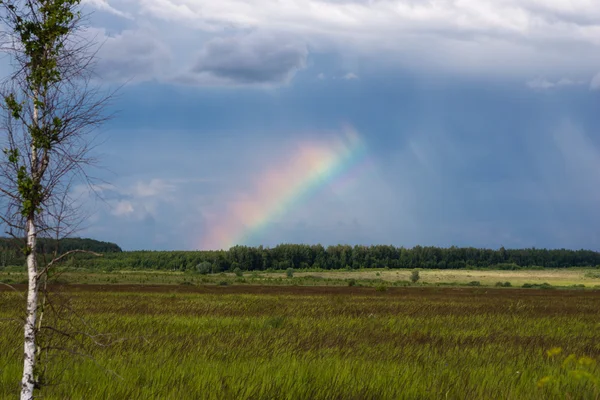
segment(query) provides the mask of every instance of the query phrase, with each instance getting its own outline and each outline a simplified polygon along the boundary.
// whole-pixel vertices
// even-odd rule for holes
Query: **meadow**
[[[259,271],[245,271],[239,276],[231,272],[226,272],[203,275],[191,272],[148,270],[119,270],[107,271],[78,268],[64,268],[61,272],[55,275],[54,280],[67,284],[122,284],[169,285],[173,284],[196,285],[224,284],[231,285],[292,285],[347,286],[351,280],[358,286],[404,286],[410,284],[411,269],[384,269],[326,270],[318,269],[293,271],[293,279],[288,277],[285,270]],[[472,286],[474,281],[481,286],[494,286],[499,282],[508,282],[514,287],[521,287],[525,284],[539,285],[544,283],[556,287],[571,287],[600,288],[600,268],[562,268],[554,269],[493,270],[489,269],[472,270],[468,269],[427,269],[419,270],[419,285],[432,286]],[[0,282],[11,284],[22,284],[28,281],[22,267],[12,267],[0,272]]]
[[[43,375],[44,385],[38,394],[44,399],[304,399],[547,399],[600,399],[599,370],[595,360],[600,359],[600,290],[549,290],[481,287],[390,287],[226,285],[85,284],[55,286],[57,296],[70,304],[72,311],[59,320],[47,316],[44,323],[71,330],[71,337],[60,342],[63,350],[53,350],[50,366]],[[12,319],[24,305],[20,294],[5,287],[0,292],[0,398],[16,398],[21,365],[21,326]]]

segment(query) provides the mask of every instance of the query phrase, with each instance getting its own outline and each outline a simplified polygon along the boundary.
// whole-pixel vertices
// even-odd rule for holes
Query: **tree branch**
[[[68,256],[73,254],[80,253],[90,254],[98,257],[102,257],[104,255],[102,254],[91,251],[85,250],[70,250],[59,256],[50,261],[43,270],[39,273],[38,274],[38,278],[45,274],[53,265],[58,263],[62,260]]]

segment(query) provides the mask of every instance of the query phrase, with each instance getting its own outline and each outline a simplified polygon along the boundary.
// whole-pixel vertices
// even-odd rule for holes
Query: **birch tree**
[[[2,24],[2,48],[14,70],[0,88],[3,157],[0,163],[0,192],[5,212],[2,218],[9,234],[26,238],[24,248],[28,277],[28,286],[24,327],[24,363],[21,387],[21,399],[32,399],[36,385],[36,366],[39,308],[42,303],[40,287],[54,260],[40,266],[36,248],[38,238],[60,228],[66,216],[62,212],[59,219],[53,209],[69,210],[69,185],[76,180],[88,181],[85,167],[94,161],[90,156],[92,131],[107,118],[102,111],[111,96],[104,96],[93,83],[92,68],[94,59],[93,42],[87,39],[80,10],[80,0],[0,0],[0,17]]]

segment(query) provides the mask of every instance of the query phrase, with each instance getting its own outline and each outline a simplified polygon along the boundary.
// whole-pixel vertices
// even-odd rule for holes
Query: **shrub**
[[[503,287],[512,287],[512,285],[509,281],[505,281],[507,282],[504,282]]]
[[[243,271],[238,267],[236,268],[235,268],[233,272],[234,272],[234,274],[238,277],[242,277],[243,275]]]
[[[410,278],[411,282],[414,284],[418,282],[420,278],[419,272],[420,271],[416,269],[412,271]]]
[[[356,280],[354,279],[349,279],[348,282],[348,286],[355,286],[356,284]]]
[[[524,288],[530,288],[549,289],[554,289],[556,288],[552,285],[548,283],[536,284],[526,283],[521,286]]]
[[[387,290],[387,287],[384,285],[380,285],[376,286],[375,290],[379,292],[383,292]]]
[[[289,278],[293,278],[294,272],[293,268],[288,268],[286,271],[286,276]]]
[[[504,283],[502,282],[496,282],[495,287],[504,287]]]
[[[316,281],[322,280],[326,279],[320,276],[310,275],[305,275],[303,278],[307,280],[318,280]]]
[[[467,284],[469,286],[481,286],[481,285],[480,281],[472,281]]]
[[[201,274],[204,275],[208,274],[211,272],[212,268],[212,264],[209,262],[203,261],[205,262],[202,262],[196,266],[196,272]]]
[[[514,263],[499,263],[501,264],[496,264],[491,267],[492,269],[507,270],[518,270],[522,269],[520,266]]]
[[[223,286],[227,286],[228,284],[228,282],[224,280],[223,280],[219,282],[218,285]]]

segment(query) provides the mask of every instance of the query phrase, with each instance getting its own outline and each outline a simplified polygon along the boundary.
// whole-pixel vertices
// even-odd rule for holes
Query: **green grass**
[[[48,384],[38,393],[46,399],[302,399],[432,399],[497,398],[502,399],[599,398],[597,381],[600,371],[594,363],[578,363],[582,356],[600,358],[600,293],[596,291],[540,290],[472,288],[389,288],[383,292],[372,288],[340,287],[308,287],[196,286],[180,285],[145,289],[132,286],[125,291],[79,287],[63,293],[73,307],[97,331],[109,335],[95,338],[107,347],[92,345],[87,337],[79,335],[93,360],[58,351],[45,377]],[[0,319],[0,398],[16,398],[21,365],[21,326],[10,321]],[[24,303],[16,292],[0,291],[0,318],[14,317]],[[549,357],[546,350],[558,347],[562,352]],[[563,366],[564,357],[573,352],[577,356]]]
[[[258,285],[347,286],[350,279],[354,280],[357,286],[405,286],[410,284],[411,270],[370,269],[356,270],[336,270],[332,271],[318,270],[295,270],[292,278],[288,278],[285,271],[261,271],[251,272],[245,271],[241,277],[233,273],[220,273],[204,275],[172,271],[138,270],[113,271],[109,272],[81,269],[67,269],[56,276],[60,282],[72,284],[130,284],[153,285],[174,285],[178,284],[193,285],[218,284],[225,281],[229,285]],[[417,285],[457,286],[466,286],[479,281],[481,286],[493,287],[498,282],[510,282],[512,287],[521,287],[525,284],[536,285],[548,284],[552,286],[570,288],[576,285],[582,285],[586,288],[600,288],[600,272],[593,268],[570,268],[562,269],[503,271],[499,270],[420,270],[420,279]],[[17,271],[13,268],[9,271],[0,271],[0,282],[12,284],[27,282],[26,275],[23,271]]]

